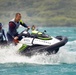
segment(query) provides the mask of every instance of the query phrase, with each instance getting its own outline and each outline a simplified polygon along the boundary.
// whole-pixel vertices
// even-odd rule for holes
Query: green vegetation
[[[0,0],[0,16],[1,20],[0,18],[1,22],[3,22],[5,24],[9,22],[9,20],[11,20],[14,16],[16,12],[20,12],[22,15],[23,19],[26,23],[27,24],[32,25],[34,24],[40,26],[76,26],[76,0],[11,0],[13,1],[9,0]]]

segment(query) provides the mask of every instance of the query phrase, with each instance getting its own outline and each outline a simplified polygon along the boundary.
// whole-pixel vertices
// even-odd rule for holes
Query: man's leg
[[[8,42],[11,42],[9,43],[13,42],[13,37],[9,34],[7,33]]]

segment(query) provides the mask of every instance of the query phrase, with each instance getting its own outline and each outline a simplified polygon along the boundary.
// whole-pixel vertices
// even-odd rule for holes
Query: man
[[[3,43],[6,39],[5,33],[3,28],[2,30],[2,23],[0,23],[0,43]]]
[[[19,27],[21,25],[27,28],[29,28],[29,26],[28,26],[23,22],[22,22],[21,18],[21,14],[20,13],[16,13],[15,18],[11,21],[9,22],[9,26],[7,34],[8,42],[13,42],[13,40],[21,40],[22,38],[22,36],[19,36],[18,32],[17,31],[17,30]]]

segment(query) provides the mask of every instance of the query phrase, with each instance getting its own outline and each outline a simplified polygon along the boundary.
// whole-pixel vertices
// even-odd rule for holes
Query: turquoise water
[[[44,27],[46,28],[39,28],[40,31],[43,31],[44,29],[48,32],[45,32],[50,35],[55,37],[56,36],[60,35],[68,37],[68,41],[69,40],[67,44],[61,48],[60,49],[58,53],[54,55],[46,55],[46,53],[35,55],[31,57],[22,56],[18,54],[17,47],[10,45],[9,47],[5,47],[1,48],[0,46],[0,75],[76,75],[76,28],[74,27],[52,27],[48,28]]]

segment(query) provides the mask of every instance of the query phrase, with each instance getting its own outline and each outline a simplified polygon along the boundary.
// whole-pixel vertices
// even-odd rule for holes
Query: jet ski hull
[[[37,44],[32,46],[28,46],[23,50],[19,52],[23,55],[30,56],[31,56],[37,53],[40,53],[47,52],[47,54],[56,54],[59,50],[60,47],[64,46],[67,42],[68,41],[67,37],[60,36],[58,36],[56,37],[55,38],[61,41],[57,43],[50,46],[49,44],[49,46],[43,45],[37,45]]]

